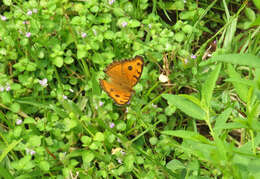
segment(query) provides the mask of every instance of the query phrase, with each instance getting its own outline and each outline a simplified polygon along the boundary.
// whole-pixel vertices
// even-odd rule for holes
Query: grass
[[[4,0],[0,7],[0,178],[160,178],[232,178],[239,179],[260,177],[260,161],[259,154],[260,136],[259,132],[260,92],[260,51],[259,14],[260,4],[256,1],[182,1],[149,1],[145,0],[133,1],[57,1],[12,1]],[[137,55],[143,56],[145,65],[140,81],[134,88],[135,92],[129,105],[117,106],[113,101],[100,87],[98,81],[105,76],[103,71],[112,61],[132,58]]]

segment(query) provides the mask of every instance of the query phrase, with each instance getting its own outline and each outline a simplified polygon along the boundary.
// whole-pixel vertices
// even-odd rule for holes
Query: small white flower
[[[30,155],[34,155],[36,152],[33,150],[31,150],[30,153]]]
[[[0,92],[3,92],[4,91],[4,87],[2,86],[0,86]]]
[[[160,81],[164,83],[168,81],[168,77],[166,75],[162,74],[161,73],[159,77],[159,81]]]
[[[29,21],[25,21],[27,20],[23,21],[23,25],[24,24],[28,25],[29,23]]]
[[[150,24],[148,26],[150,30],[152,27],[152,25]]]
[[[18,125],[22,124],[23,121],[21,119],[17,119],[16,124]]]
[[[31,33],[29,32],[28,33],[27,31],[26,36],[28,39],[31,35]]]
[[[63,99],[67,100],[69,98],[65,95],[63,95]]]
[[[75,91],[73,89],[69,89],[69,91],[73,93]]]
[[[125,27],[129,24],[127,22],[123,21],[121,24],[122,27]]]
[[[108,4],[109,2],[109,5],[111,5],[116,1],[114,0],[109,0]]]
[[[39,84],[43,87],[45,87],[49,84],[46,83],[48,82],[47,78],[42,79],[44,80],[39,80]]]
[[[33,10],[33,13],[37,13],[38,11],[35,7]]]
[[[84,31],[81,35],[82,38],[85,38],[87,35]]]
[[[118,160],[118,163],[122,164],[122,160],[120,158],[116,160]]]
[[[192,60],[193,59],[196,59],[196,55],[191,55]]]
[[[93,32],[96,37],[97,33],[95,29],[93,29]]]
[[[152,103],[152,107],[157,108],[158,106]]]
[[[11,89],[10,85],[8,83],[5,88],[6,91],[10,91]]]
[[[188,1],[184,0],[182,1],[185,3]]]
[[[32,149],[27,149],[26,147],[26,153],[32,155],[34,155],[36,152]]]
[[[115,126],[115,125],[112,121],[110,124],[109,122],[109,127],[112,128],[116,127]]]
[[[30,9],[27,13],[27,15],[31,16],[32,15],[32,11]]]
[[[188,59],[184,59],[184,63],[187,64],[188,63]]]
[[[99,103],[99,107],[103,106],[104,102],[100,101]]]
[[[4,21],[8,20],[7,19],[6,16],[1,16],[1,20]]]

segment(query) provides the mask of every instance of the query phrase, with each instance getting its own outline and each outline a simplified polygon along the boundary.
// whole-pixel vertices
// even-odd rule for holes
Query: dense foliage
[[[260,142],[260,123],[259,119],[260,105],[260,17],[257,13],[260,9],[260,2],[256,0],[251,1],[235,0],[212,1],[178,0],[171,1],[125,0],[31,0],[27,1],[15,0],[3,0],[0,8],[0,178],[148,178],[260,178],[260,170],[259,148]],[[134,88],[135,92],[129,105],[118,107],[100,87],[98,80],[105,77],[104,70],[107,65],[116,60],[130,59],[137,55],[143,56],[145,65],[141,79]]]

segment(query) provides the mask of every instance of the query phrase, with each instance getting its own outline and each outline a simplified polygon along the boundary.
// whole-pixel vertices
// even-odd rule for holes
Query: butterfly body
[[[114,62],[109,65],[105,70],[106,75],[108,76],[108,80],[100,80],[100,84],[102,88],[116,103],[116,104],[121,105],[127,104],[130,100],[133,92],[135,91],[131,88],[133,88],[139,80],[141,76],[143,69],[144,61],[143,63],[143,58],[140,56],[136,56],[134,59],[121,61]]]

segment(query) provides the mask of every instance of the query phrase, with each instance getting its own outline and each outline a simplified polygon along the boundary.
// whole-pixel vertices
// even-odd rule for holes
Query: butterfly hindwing
[[[100,82],[101,86],[106,93],[119,105],[123,105],[129,102],[131,98],[131,90],[130,92],[126,90],[125,90],[116,84],[112,82],[108,82],[107,80],[100,80]]]

